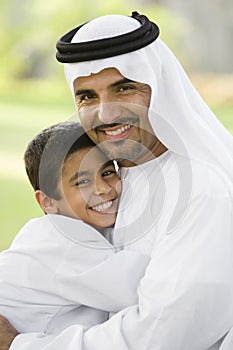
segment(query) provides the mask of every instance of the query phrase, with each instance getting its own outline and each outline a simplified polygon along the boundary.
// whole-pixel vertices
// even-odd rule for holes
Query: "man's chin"
[[[134,142],[133,141],[133,145],[131,140],[120,140],[122,141],[112,142],[106,142],[98,144],[98,145],[102,151],[106,154],[109,159],[122,160],[128,160],[134,162],[135,162],[140,155],[142,150],[142,146],[140,143]]]

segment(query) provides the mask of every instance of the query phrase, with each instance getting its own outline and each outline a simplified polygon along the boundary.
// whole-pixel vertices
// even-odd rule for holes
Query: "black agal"
[[[141,26],[135,30],[118,36],[100,39],[86,42],[76,43],[70,43],[76,33],[85,23],[71,30],[59,39],[56,46],[57,50],[56,57],[59,62],[64,63],[70,63],[94,60],[115,56],[134,51],[144,47],[156,40],[159,35],[159,29],[157,25],[149,20],[145,15],[141,15],[133,11],[131,17],[139,21]]]

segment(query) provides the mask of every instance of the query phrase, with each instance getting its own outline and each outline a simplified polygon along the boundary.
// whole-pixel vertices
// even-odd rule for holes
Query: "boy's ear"
[[[43,211],[47,214],[58,214],[59,212],[59,211],[56,200],[46,195],[43,191],[39,190],[38,190],[36,191],[35,192],[35,198],[38,203]]]

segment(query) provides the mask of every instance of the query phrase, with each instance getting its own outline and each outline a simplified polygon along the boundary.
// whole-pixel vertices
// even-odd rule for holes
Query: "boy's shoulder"
[[[19,244],[36,242],[44,240],[48,235],[49,231],[51,235],[51,224],[49,219],[47,215],[40,217],[31,219],[23,226],[17,234],[13,241],[10,247],[14,247]]]
[[[65,245],[83,245],[90,249],[91,247],[98,248],[112,248],[112,245],[107,241],[103,235],[94,228],[78,219],[56,214],[48,214],[39,218],[32,219],[27,222],[19,232],[12,243],[11,247],[22,245],[33,246],[38,248],[44,245],[49,245],[65,247]]]

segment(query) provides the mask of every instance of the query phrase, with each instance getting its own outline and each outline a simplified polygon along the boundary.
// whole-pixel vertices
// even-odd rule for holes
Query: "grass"
[[[15,99],[11,96],[11,100],[4,96],[0,101],[0,157],[1,161],[0,176],[0,251],[7,248],[18,231],[30,218],[41,216],[43,214],[34,199],[33,191],[24,171],[23,156],[24,151],[28,143],[39,131],[48,126],[58,122],[68,120],[75,113],[75,109],[72,103],[66,104],[58,99],[59,103],[54,99],[52,103],[46,99],[38,101],[34,101],[23,96],[20,100]]]
[[[224,104],[213,106],[212,109],[213,111],[221,122],[228,130],[233,136],[233,103],[231,104]]]
[[[0,153],[1,157],[0,180],[0,251],[7,248],[18,231],[29,219],[43,215],[43,214],[34,199],[33,191],[26,177],[22,159],[24,151],[28,142],[33,136],[44,128],[55,123],[69,119],[76,112],[69,95],[65,92],[66,96],[62,96],[62,90],[57,89],[51,93],[51,88],[40,89],[38,94],[38,90],[35,86],[27,95],[25,86],[22,90],[19,90],[15,99],[12,93],[6,92],[2,95],[0,102]],[[229,104],[212,106],[212,109],[228,130],[233,134],[233,104]]]

